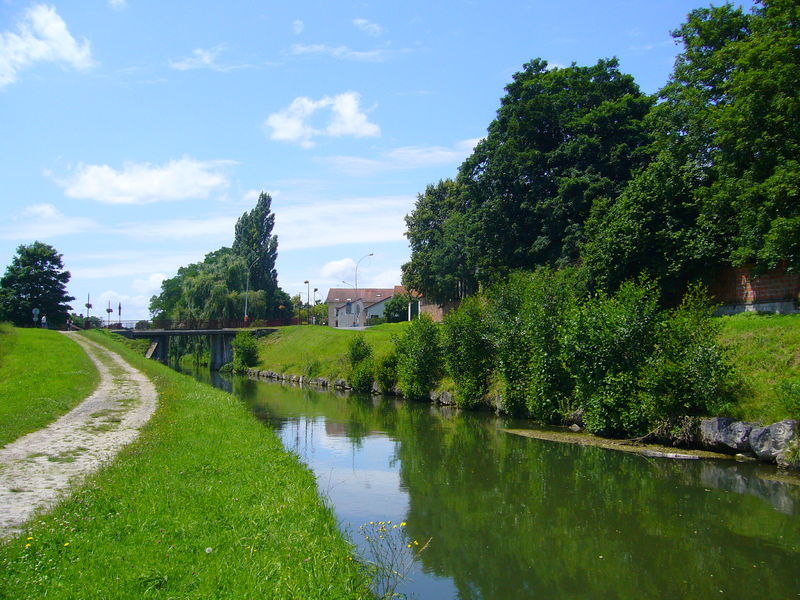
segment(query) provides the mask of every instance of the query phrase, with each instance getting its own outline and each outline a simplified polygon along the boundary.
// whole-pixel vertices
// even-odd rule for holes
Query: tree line
[[[537,58],[515,74],[485,137],[460,167],[455,177],[426,187],[406,221],[412,259],[403,266],[403,284],[440,304],[461,299],[504,278],[514,269],[579,266],[589,289],[612,293],[633,276],[645,275],[659,282],[666,304],[676,305],[692,280],[708,280],[719,268],[751,265],[756,273],[782,267],[793,273],[800,271],[800,48],[800,9],[794,0],[762,0],[749,13],[730,4],[694,10],[672,35],[682,47],[669,80],[655,96],[643,94],[631,75],[621,72],[617,59],[600,60],[594,65],[556,68]]]
[[[279,287],[275,266],[278,246],[277,236],[272,233],[276,216],[271,212],[271,197],[262,191],[254,208],[241,216],[235,225],[234,240],[231,247],[223,247],[206,255],[203,261],[179,268],[176,275],[163,281],[160,293],[150,299],[150,311],[154,320],[202,321],[209,320],[240,320],[244,319],[245,297],[247,298],[247,315],[250,321],[263,320],[288,322],[295,312],[290,296]]]

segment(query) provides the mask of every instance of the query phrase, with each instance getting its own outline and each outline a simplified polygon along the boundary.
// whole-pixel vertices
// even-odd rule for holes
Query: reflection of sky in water
[[[356,445],[344,432],[344,422],[327,421],[321,417],[314,418],[300,417],[283,422],[277,431],[285,447],[297,453],[315,474],[320,492],[330,500],[338,520],[362,555],[368,555],[366,546],[357,529],[371,520],[400,522],[407,519],[408,495],[401,483],[399,473],[400,463],[394,459],[398,442],[382,432],[371,432]],[[417,564],[399,590],[412,598],[458,598],[457,593],[450,579],[422,572]]]
[[[301,418],[283,424],[280,433],[284,445],[297,453],[314,471],[321,492],[333,502],[337,516],[352,528],[370,520],[388,520],[401,521],[405,517],[408,506],[407,493],[402,489],[399,476],[399,464],[392,460],[397,442],[384,434],[375,432],[362,439],[358,447],[342,433],[329,433],[326,429],[337,429],[322,418],[312,419]]]

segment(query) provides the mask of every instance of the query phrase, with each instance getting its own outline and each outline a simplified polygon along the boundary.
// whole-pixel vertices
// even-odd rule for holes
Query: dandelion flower
[[[70,545],[70,542],[65,542],[67,543],[64,543],[65,548],[66,547]]]
[[[29,543],[25,544],[25,548],[29,548],[31,545],[32,544]]]
[[[34,539],[34,538],[30,536],[26,538],[28,539],[27,540],[29,541]]]

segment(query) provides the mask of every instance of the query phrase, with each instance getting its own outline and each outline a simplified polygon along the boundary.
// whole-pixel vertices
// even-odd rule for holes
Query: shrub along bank
[[[232,396],[204,385],[134,353],[103,332],[90,332],[89,337],[113,349],[152,379],[159,393],[159,407],[139,438],[120,453],[112,463],[87,480],[51,512],[30,522],[24,533],[0,546],[0,598],[257,598],[363,598],[369,596],[367,578],[350,557],[350,548],[339,532],[332,512],[320,501],[314,476],[292,455],[284,451],[277,437],[259,422]]]
[[[648,279],[625,282],[615,294],[588,294],[579,271],[542,269],[532,273],[520,273],[466,300],[438,326],[424,316],[407,325],[395,335],[395,343],[370,344],[369,331],[347,338],[352,344],[368,346],[356,353],[344,347],[338,360],[350,366],[340,370],[356,389],[369,390],[375,381],[380,391],[398,390],[409,398],[425,399],[438,387],[453,390],[455,403],[463,407],[484,406],[547,423],[568,423],[578,419],[594,434],[621,437],[640,437],[654,432],[674,440],[688,434],[686,416],[721,415],[768,423],[788,418],[800,418],[800,354],[800,316],[776,317],[758,316],[712,317],[713,308],[700,287],[691,288],[679,306],[667,309],[660,301],[658,284]],[[326,339],[343,333],[327,327],[325,341],[311,339],[324,328],[306,328],[308,348],[319,348],[315,360],[328,365],[336,361],[337,346]],[[261,347],[261,364],[275,368]],[[276,352],[282,341],[274,337],[270,352]],[[303,372],[281,369],[291,374]]]
[[[97,385],[99,376],[92,362],[74,341],[55,331],[27,328],[14,328],[9,325],[0,324],[0,448],[23,435],[44,427],[71,409],[91,393]]]

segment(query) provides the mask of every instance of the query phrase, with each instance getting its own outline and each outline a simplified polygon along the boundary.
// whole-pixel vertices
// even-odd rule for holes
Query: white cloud
[[[53,204],[36,204],[27,207],[20,213],[7,219],[5,224],[0,226],[0,239],[26,240],[31,239],[48,239],[61,236],[78,234],[90,232],[100,229],[99,225],[91,219],[80,217],[69,217],[63,214]]]
[[[480,140],[479,137],[458,142],[451,147],[433,146],[409,146],[397,148],[381,154],[377,159],[349,156],[335,156],[318,159],[330,165],[338,171],[353,176],[368,176],[383,172],[404,170],[459,163],[466,159]]]
[[[344,136],[363,137],[372,137],[381,135],[379,126],[369,121],[367,116],[360,108],[360,94],[351,91],[332,97],[326,96],[319,100],[302,97],[295,98],[287,108],[269,115],[264,124],[265,128],[270,130],[270,138],[274,140],[294,142],[305,148],[312,148],[315,144],[312,138],[319,136],[340,137]],[[320,111],[330,109],[328,123],[322,128],[318,128],[311,124],[312,117]]]
[[[357,51],[345,46],[338,46],[334,47],[323,44],[313,44],[309,45],[295,44],[291,48],[291,54],[296,56],[307,55],[326,55],[339,60],[348,60],[362,62],[380,62],[384,60],[388,57],[388,51],[384,49],[375,49],[367,51]]]
[[[293,21],[292,26],[293,34],[298,35],[303,32],[305,26],[303,21],[298,19]]]
[[[116,10],[122,10],[126,8],[127,8],[127,4],[126,0],[108,0],[108,5],[112,8]]]
[[[129,223],[118,230],[119,234],[132,236],[138,238],[152,238],[161,239],[167,237],[173,240],[178,239],[187,239],[200,237],[207,241],[215,240],[231,242],[237,217],[210,217],[208,218],[199,218],[175,219],[160,221],[152,221],[137,223]]]
[[[148,297],[160,292],[162,282],[168,277],[162,273],[152,273],[145,279],[134,279],[132,283],[132,287],[139,295]]]
[[[100,255],[71,256],[72,265],[77,265],[70,268],[73,282],[84,279],[104,279],[120,277],[131,277],[138,276],[148,278],[154,273],[176,273],[178,268],[196,262],[202,261],[207,250],[192,253],[174,254],[167,254],[155,251],[150,252],[144,251],[115,253],[111,252]],[[92,265],[97,262],[97,266]]]
[[[356,264],[352,258],[345,258],[339,260],[331,261],[325,264],[320,271],[321,276],[335,281],[337,282],[348,278],[352,278]]]
[[[221,65],[216,62],[217,57],[225,50],[225,45],[219,45],[209,49],[197,48],[192,51],[192,56],[178,61],[170,61],[169,65],[173,69],[181,71],[199,69],[209,69],[220,72],[224,72],[247,67],[247,65]]]
[[[173,160],[162,166],[154,166],[147,163],[141,164],[126,162],[121,170],[105,165],[79,165],[75,173],[64,179],[55,179],[69,197],[91,199],[110,204],[145,204],[194,198],[208,198],[211,194],[227,187],[229,183],[227,174],[223,171],[225,167],[235,163],[231,161],[200,161],[186,157],[179,160]]]
[[[368,19],[358,18],[353,20],[353,24],[355,27],[373,37],[377,37],[381,35],[384,31],[383,27],[378,24],[369,22]]]
[[[279,238],[279,249],[284,250],[332,246],[336,245],[367,242],[378,243],[404,240],[405,224],[404,217],[413,207],[415,199],[413,196],[380,196],[348,199],[338,202],[318,201],[275,207],[276,218],[275,231]]]
[[[87,70],[93,66],[94,62],[91,56],[90,44],[85,38],[79,44],[69,32],[66,25],[54,8],[43,5],[35,5],[29,9],[17,26],[17,32],[0,32],[0,87],[16,82],[19,71],[29,67],[38,62],[55,62],[65,64],[79,70]]]

